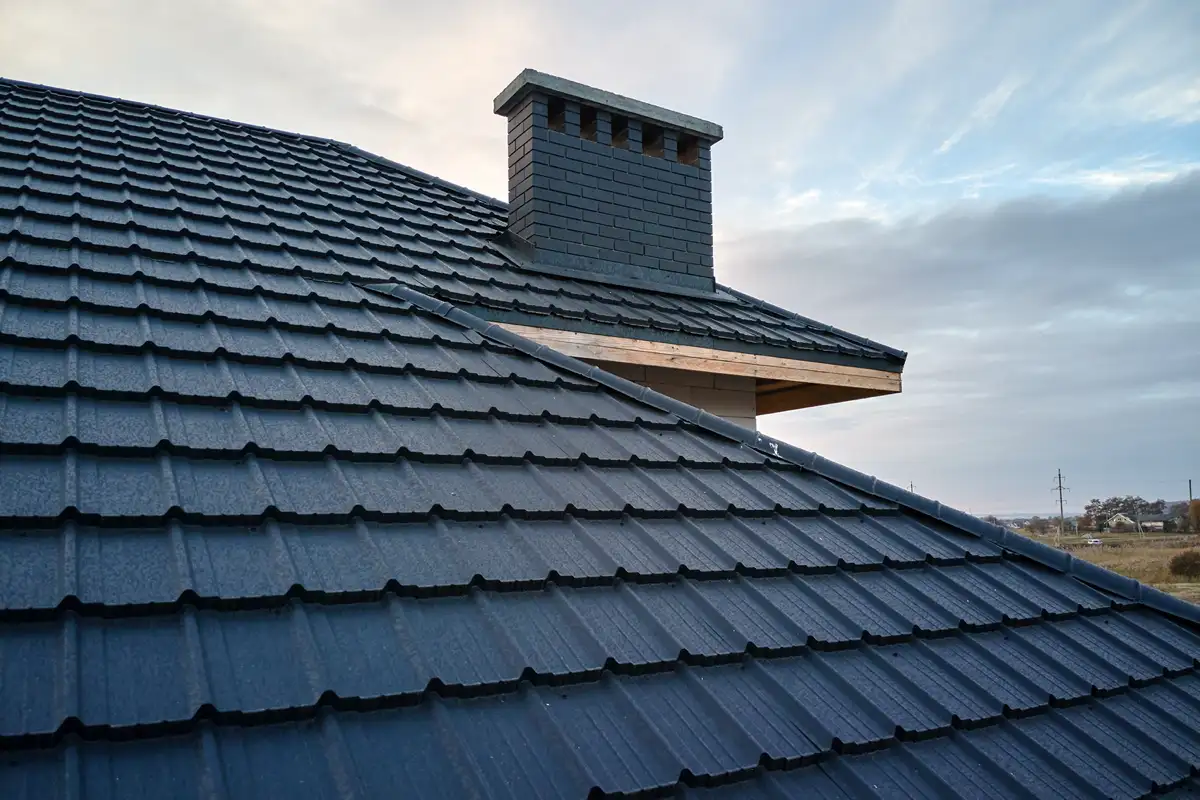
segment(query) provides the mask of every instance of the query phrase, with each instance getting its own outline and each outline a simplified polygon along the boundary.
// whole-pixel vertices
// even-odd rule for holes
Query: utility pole
[[[1060,539],[1064,535],[1065,519],[1064,511],[1063,492],[1070,489],[1062,485],[1063,477],[1061,473],[1061,468],[1057,473],[1056,484],[1051,491],[1057,491],[1059,499],[1060,511],[1059,534]]]
[[[910,480],[910,488],[909,486],[910,493],[915,493],[913,484]],[[1190,480],[1189,482],[1189,488],[1190,486]],[[1190,487],[1189,489],[1189,495],[1190,493]]]

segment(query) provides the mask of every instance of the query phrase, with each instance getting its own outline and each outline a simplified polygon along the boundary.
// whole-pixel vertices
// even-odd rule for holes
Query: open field
[[[1084,542],[1088,536],[1064,537],[1057,545],[1078,557],[1143,582],[1192,602],[1200,602],[1200,582],[1184,582],[1169,572],[1168,563],[1173,556],[1187,549],[1200,547],[1200,536],[1175,534],[1089,534],[1104,540],[1104,546],[1088,546]],[[1056,545],[1054,537],[1033,537],[1051,545]]]

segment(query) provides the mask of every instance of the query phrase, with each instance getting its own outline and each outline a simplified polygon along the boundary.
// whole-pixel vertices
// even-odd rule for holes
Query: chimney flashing
[[[723,137],[723,130],[720,125],[644,102],[530,69],[525,69],[494,99],[494,113],[505,116],[530,93],[541,93],[553,95],[614,113],[692,134],[712,142],[720,141]]]

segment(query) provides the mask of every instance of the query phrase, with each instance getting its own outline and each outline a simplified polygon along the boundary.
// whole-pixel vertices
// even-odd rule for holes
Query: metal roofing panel
[[[1062,669],[1040,657],[1039,653],[1026,645],[1007,627],[961,639],[931,640],[924,643],[930,652],[948,666],[1013,709],[1027,709],[1043,707],[1056,697],[1075,697],[1090,693],[1091,686],[1073,673]]]
[[[235,156],[216,157],[193,138],[176,157],[162,138],[148,140],[144,154],[136,155],[126,147],[117,161],[100,155],[113,133],[134,124],[126,119],[86,135],[79,121],[64,121],[62,131],[73,144],[61,153],[50,144],[60,136],[44,127],[30,137],[5,137],[24,161],[0,160],[0,169],[22,180],[3,184],[16,191],[10,201],[23,212],[21,235],[66,242],[73,238],[82,246],[126,247],[136,242],[148,257],[199,257],[232,264],[246,259],[288,270],[287,259],[315,273],[340,274],[339,262],[363,268],[383,263],[399,276],[428,268],[431,254],[441,253],[459,275],[475,281],[468,295],[490,294],[492,304],[510,307],[515,301],[550,320],[590,316],[611,320],[612,299],[591,300],[605,285],[588,284],[574,277],[554,279],[537,272],[518,272],[514,267],[524,266],[515,253],[479,239],[503,228],[503,205],[413,181],[401,170],[388,170],[387,181],[363,179],[377,168],[358,158],[337,167],[343,151],[324,143],[304,166],[253,168],[263,153],[225,149]],[[686,323],[692,343],[705,344],[714,336],[753,344],[767,337],[783,351],[803,352],[816,345],[879,359],[888,353],[851,337],[825,332],[803,319],[768,311],[726,293],[691,293],[687,317],[674,318],[662,299],[675,298],[661,290],[626,285],[621,293],[621,319],[669,332]],[[477,271],[466,258],[502,267],[494,277]],[[444,283],[434,286],[450,298],[454,290]],[[234,135],[226,129],[213,140]],[[325,169],[338,177],[324,180]],[[375,266],[382,280],[387,273]]]
[[[1041,715],[910,743],[890,741],[881,752],[860,756],[833,756],[801,706],[765,703],[771,688],[757,670],[723,667],[686,669],[638,678],[607,677],[598,682],[566,687],[519,688],[515,693],[470,700],[427,700],[414,707],[363,713],[319,712],[315,720],[244,728],[202,725],[185,736],[123,743],[71,741],[48,754],[36,751],[14,754],[2,776],[11,797],[29,796],[30,789],[56,794],[67,774],[62,759],[77,759],[89,793],[107,796],[108,779],[131,769],[134,788],[159,790],[155,796],[195,797],[204,785],[187,780],[163,785],[156,764],[183,778],[203,771],[204,759],[226,779],[232,796],[254,796],[264,785],[248,774],[266,763],[298,771],[308,788],[325,786],[332,776],[380,789],[381,776],[414,780],[433,793],[461,791],[464,784],[524,794],[582,792],[594,786],[611,792],[670,787],[683,775],[752,775],[761,755],[794,762],[815,751],[830,755],[819,767],[848,787],[872,786],[883,796],[902,796],[906,785],[920,797],[923,787],[956,786],[967,797],[988,786],[1004,797],[1022,788],[1057,794],[1080,791],[1088,797],[1096,786],[1140,786],[1125,764],[1104,758],[1063,760],[1037,742],[1072,731],[1071,716]],[[725,715],[735,708],[748,715],[748,725],[730,726]],[[411,741],[414,747],[381,747],[382,742]],[[784,674],[804,660],[787,659]],[[772,719],[787,727],[758,726]],[[957,776],[953,782],[938,781],[938,775]],[[428,751],[420,743],[430,739],[437,743]],[[457,770],[442,760],[453,756]],[[425,758],[423,771],[412,758]]]
[[[220,355],[210,359],[190,358],[147,351],[140,353],[99,352],[69,344],[64,348],[0,344],[0,386],[63,389],[74,383],[84,389],[123,395],[147,395],[157,390],[176,398],[229,399],[236,396],[259,401],[297,404],[307,400],[336,405],[365,407],[375,402],[388,409],[427,411],[435,405],[445,409],[485,413],[492,410],[509,414],[587,420],[594,416],[614,421],[663,420],[677,425],[677,420],[657,410],[613,395],[606,390],[563,382],[550,386],[520,383],[518,378],[488,381],[420,375],[407,372],[373,372],[348,365],[328,368],[288,363],[276,365],[237,362]]]
[[[0,622],[0,663],[4,663],[4,685],[15,689],[0,697],[0,737],[52,733],[71,716],[88,726],[130,726],[190,719],[203,704],[222,712],[254,712],[312,706],[328,690],[343,698],[416,696],[432,684],[501,687],[526,674],[592,676],[610,661],[632,666],[670,666],[681,654],[719,660],[737,657],[748,647],[794,650],[806,646],[805,620],[786,616],[781,603],[769,604],[758,598],[802,595],[808,579],[739,579],[735,581],[676,582],[499,592],[474,589],[458,596],[415,598],[385,594],[382,599],[330,605],[273,598],[264,608],[226,611],[187,606],[146,616],[81,616],[68,611],[50,623]],[[967,636],[938,639],[932,648],[918,640],[882,648],[858,647],[800,658],[763,661],[764,673],[783,683],[817,681],[910,732],[941,730],[952,721],[997,719],[1017,698],[1003,693],[992,696],[998,682],[978,683],[952,665],[974,654]],[[1108,638],[1096,642],[1100,653],[1121,649],[1120,639]],[[1070,623],[1044,623],[1019,630],[1050,632]],[[1076,683],[1075,694],[1059,695],[1067,700],[1087,695],[1088,687]],[[770,631],[756,620],[755,610],[776,624]]]
[[[184,403],[153,398],[150,402],[89,397],[70,393],[58,396],[0,394],[0,439],[9,449],[21,445],[54,446],[73,440],[84,446],[152,450],[162,444],[177,452],[221,454],[236,458],[248,446],[263,454],[315,454],[330,450],[347,455],[395,455],[403,451],[431,457],[462,458],[468,451],[484,457],[516,459],[578,460],[582,458],[626,464],[635,458],[644,463],[710,462],[716,457],[743,464],[762,463],[766,459],[754,451],[719,442],[709,444],[679,429],[606,428],[593,422],[585,425],[555,424],[543,419],[464,418],[439,414],[400,415],[375,409],[361,411],[303,408],[262,408],[238,403]]]

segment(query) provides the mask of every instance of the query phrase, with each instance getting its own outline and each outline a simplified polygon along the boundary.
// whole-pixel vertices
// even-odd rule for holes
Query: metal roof
[[[469,308],[485,318],[530,325],[899,371],[905,359],[898,351],[720,288],[712,292],[535,266],[502,236],[507,223],[507,206],[345,144],[12,82],[0,82],[0,210],[0,233],[37,253],[69,240],[82,250],[83,268],[109,248],[135,247],[144,260],[226,276],[230,268],[252,262],[266,281],[280,273],[320,279],[393,281]]]
[[[1190,788],[1200,761],[1200,609],[564,357],[377,273],[384,268],[327,255],[307,263],[354,264],[354,270],[296,268],[290,246],[256,249],[234,224],[207,164],[223,160],[239,182],[277,150],[296,160],[294,180],[317,184],[331,145],[142,107],[5,85],[0,121],[41,108],[32,133],[56,132],[63,114],[80,130],[67,172],[49,179],[41,151],[0,122],[0,149],[25,186],[4,198],[15,233],[0,244],[0,758],[0,797],[556,797],[600,791],[768,796],[1134,796]],[[69,180],[76,209],[109,190],[127,194],[144,178],[133,163],[153,162],[154,197],[175,204],[187,180],[209,189],[188,202],[223,231],[201,240],[174,210],[175,230],[121,226],[98,242],[80,214],[53,223],[26,207],[42,180]],[[417,217],[475,200],[392,173]],[[296,203],[277,166],[274,204]],[[393,191],[381,176],[370,191]]]

